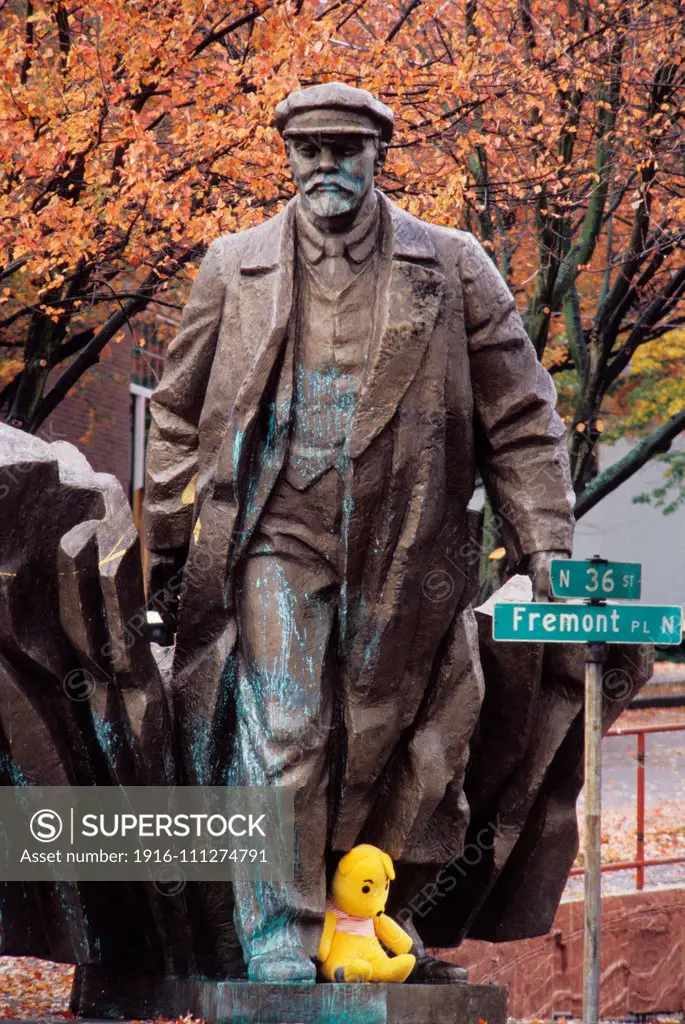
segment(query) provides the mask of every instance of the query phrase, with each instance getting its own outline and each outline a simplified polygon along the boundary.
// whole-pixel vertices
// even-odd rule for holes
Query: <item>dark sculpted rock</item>
[[[440,871],[416,875],[409,881],[400,875],[391,892],[394,912],[407,910],[429,946],[456,946],[465,936],[499,942],[545,934],[550,928],[578,848],[576,801],[583,785],[584,729],[584,645],[493,642],[491,616],[477,612],[480,654],[486,689],[471,748],[464,786],[471,813],[462,856]],[[603,728],[607,731],[653,672],[653,649],[648,646],[609,645],[603,685]]]
[[[77,449],[63,442],[49,443],[0,424],[0,782],[5,785],[89,785],[166,784],[174,780],[168,700],[143,630],[145,619],[138,536],[126,497],[115,477],[94,473]],[[189,945],[180,902],[167,899],[151,884],[48,882],[27,884],[0,882],[0,953],[39,956],[76,963],[101,962],[163,970],[176,963],[186,968]]]

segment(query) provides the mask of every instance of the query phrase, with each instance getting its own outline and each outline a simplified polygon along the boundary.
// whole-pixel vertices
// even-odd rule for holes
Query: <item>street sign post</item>
[[[602,670],[606,657],[606,643],[591,643],[586,647],[585,658],[585,875],[584,880],[585,932],[583,946],[583,1019],[586,1024],[599,1024],[599,957],[602,932],[602,686]]]
[[[554,597],[581,600],[585,603],[499,603],[494,606],[493,639],[500,641],[586,643],[585,668],[585,908],[583,1018],[584,1024],[598,1024],[601,919],[601,767],[603,666],[609,643],[630,643],[680,644],[682,636],[682,609],[678,606],[625,605],[607,604],[607,600],[637,600],[641,593],[641,565],[637,563],[611,562],[596,556],[588,561],[552,560],[550,571],[550,585]]]
[[[584,819],[585,823],[584,849],[585,859],[584,888],[584,953],[583,976],[583,1024],[599,1024],[599,994],[601,927],[601,797],[602,691],[603,665],[606,658],[607,648],[605,643],[593,643],[586,646],[585,665],[584,769],[585,797]]]

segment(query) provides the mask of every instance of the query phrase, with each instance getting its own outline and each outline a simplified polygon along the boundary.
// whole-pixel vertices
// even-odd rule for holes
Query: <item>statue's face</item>
[[[326,218],[353,214],[361,205],[365,197],[373,187],[374,174],[380,167],[379,148],[375,137],[355,134],[343,135],[331,135],[293,136],[287,139],[287,150],[292,172],[306,206],[317,216]]]

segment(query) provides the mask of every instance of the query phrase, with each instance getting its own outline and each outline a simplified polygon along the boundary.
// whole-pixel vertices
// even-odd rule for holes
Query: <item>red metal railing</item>
[[[685,722],[667,724],[626,727],[614,727],[607,732],[606,737],[625,736],[637,736],[637,772],[636,813],[637,819],[636,842],[636,857],[633,861],[602,864],[601,871],[607,872],[630,869],[636,869],[636,888],[641,891],[644,887],[645,868],[678,863],[685,863],[685,854],[677,857],[645,859],[645,804],[646,734],[685,731]],[[570,876],[584,875],[584,867],[571,869]]]

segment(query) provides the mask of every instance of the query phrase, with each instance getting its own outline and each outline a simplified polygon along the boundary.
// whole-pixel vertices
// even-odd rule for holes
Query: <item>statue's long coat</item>
[[[420,222],[380,195],[382,248],[379,280],[380,323],[346,447],[351,467],[347,480],[347,582],[342,623],[348,650],[342,686],[347,748],[333,845],[343,850],[360,838],[378,843],[407,865],[439,865],[459,854],[469,816],[462,778],[483,698],[476,626],[468,604],[480,557],[479,543],[470,533],[467,512],[478,467],[501,519],[509,556],[514,564],[537,550],[571,550],[573,501],[562,422],[554,411],[554,384],[537,359],[510,294],[487,254],[470,234]],[[294,345],[288,327],[293,300],[295,199],[280,214],[256,228],[214,241],[202,262],[160,385],[153,397],[146,500],[147,542],[152,551],[188,551],[183,580],[174,681],[176,711],[189,781],[219,780],[231,739],[231,670],[237,635],[233,603],[233,575],[282,466],[287,448]]]

